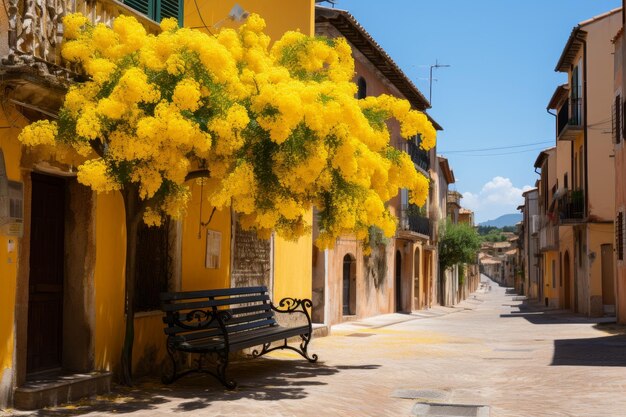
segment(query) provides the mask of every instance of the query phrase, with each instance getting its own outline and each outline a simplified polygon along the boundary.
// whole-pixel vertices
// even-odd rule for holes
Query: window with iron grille
[[[169,229],[169,220],[165,220],[160,227],[148,227],[142,222],[139,227],[137,240],[136,263],[135,282],[134,305],[136,312],[148,311],[152,311],[160,309],[160,301],[159,296],[161,292],[168,291],[169,287],[171,258],[170,260]]]
[[[621,101],[621,97],[619,94],[615,97],[615,101],[613,107],[613,112],[612,116],[613,122],[613,141],[615,144],[619,144],[621,140],[622,128],[622,116]]]
[[[160,23],[164,18],[173,17],[177,19],[181,28],[183,25],[183,0],[123,0],[123,3],[143,14],[155,21]]]
[[[618,212],[615,230],[616,234],[616,244],[617,256],[618,260],[624,260],[624,214],[621,210],[620,212]]]

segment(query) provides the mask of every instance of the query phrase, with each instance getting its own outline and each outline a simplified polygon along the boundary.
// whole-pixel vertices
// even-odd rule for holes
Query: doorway
[[[402,256],[400,250],[396,251],[395,273],[396,295],[396,311],[402,311],[402,290],[401,292],[402,284]]]
[[[614,263],[613,244],[601,244],[601,263],[602,285],[602,296],[604,313],[609,314],[615,314],[615,300],[614,267]]]
[[[422,309],[425,302],[423,291],[425,291],[420,272],[421,265],[420,264],[421,252],[419,248],[415,249],[413,257],[414,261],[413,271],[414,275],[413,281],[414,289],[414,297],[413,310],[418,310]]]
[[[356,314],[356,293],[355,289],[356,283],[356,259],[350,254],[346,254],[343,259],[342,302],[342,310],[344,316]]]
[[[32,192],[29,276],[28,299],[27,355],[26,372],[31,373],[61,368],[63,331],[63,315],[65,216],[65,195],[66,185],[64,180],[60,178],[32,173]]]
[[[570,252],[566,251],[563,258],[563,272],[564,294],[564,304],[563,302],[564,309],[571,309],[571,279],[570,258],[569,253]]]

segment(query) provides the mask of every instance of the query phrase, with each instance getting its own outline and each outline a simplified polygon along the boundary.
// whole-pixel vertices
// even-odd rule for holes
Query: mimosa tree
[[[91,25],[84,16],[75,13],[64,18],[65,41],[62,52],[65,59],[82,67],[89,79],[70,87],[57,121],[39,121],[25,128],[19,138],[25,145],[62,147],[79,157],[77,180],[97,192],[120,192],[123,197],[126,220],[126,329],[122,360],[122,381],[130,385],[134,324],[133,298],[137,228],[142,221],[149,225],[159,225],[166,215],[179,219],[184,213],[190,195],[189,180],[205,181],[210,203],[219,209],[231,207],[238,213],[242,228],[255,230],[260,237],[268,238],[273,231],[284,238],[295,239],[311,231],[304,214],[314,205],[319,211],[319,237],[316,244],[322,248],[331,247],[338,236],[348,232],[367,242],[370,225],[382,229],[387,237],[395,233],[396,221],[384,204],[402,188],[409,188],[411,202],[423,206],[429,181],[417,171],[408,155],[390,146],[390,136],[386,121],[392,117],[399,121],[403,138],[421,134],[424,149],[434,146],[436,132],[424,114],[411,110],[409,102],[388,96],[355,99],[354,66],[350,47],[344,39],[314,38],[290,31],[270,47],[270,39],[263,31],[266,23],[254,14],[238,30],[224,29],[214,36],[189,28],[178,28],[175,20],[163,20],[160,35],[150,35],[134,17],[118,16],[110,29],[103,24]]]

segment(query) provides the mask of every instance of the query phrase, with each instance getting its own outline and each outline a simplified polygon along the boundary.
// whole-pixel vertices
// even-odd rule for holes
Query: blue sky
[[[546,106],[556,86],[566,81],[566,75],[554,72],[554,68],[572,29],[577,23],[621,5],[620,0],[478,0],[472,1],[450,0],[429,1],[415,0],[396,0],[384,2],[372,0],[338,0],[336,7],[350,11],[414,82],[427,98],[429,66],[437,60],[452,67],[434,70],[434,76],[431,115],[445,128],[438,138],[438,153],[448,157],[457,179],[456,189],[464,194],[463,205],[475,210],[478,222],[513,212],[521,200],[521,190],[534,184],[537,177],[532,166],[540,149],[554,145],[554,119],[546,111]],[[468,150],[534,144],[534,145],[480,152],[458,152]]]

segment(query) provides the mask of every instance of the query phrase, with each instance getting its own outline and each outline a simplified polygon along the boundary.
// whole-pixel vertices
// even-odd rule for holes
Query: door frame
[[[95,336],[95,297],[94,282],[96,258],[95,236],[96,194],[88,188],[77,183],[75,174],[68,174],[59,170],[59,175],[53,175],[49,172],[28,169],[22,171],[22,181],[24,185],[24,232],[19,244],[19,259],[17,267],[16,300],[14,319],[15,336],[14,343],[14,372],[12,376],[12,386],[17,387],[22,386],[27,380],[26,362],[28,321],[30,267],[30,249],[32,213],[32,171],[41,174],[67,178],[65,209],[65,247],[64,278],[66,284],[68,279],[81,279],[81,282],[71,282],[78,284],[83,296],[78,300],[78,304],[69,306],[64,302],[64,309],[79,307],[79,315],[64,314],[64,320],[71,318],[73,332],[67,333],[64,325],[63,341],[70,341],[69,351],[63,350],[62,365],[72,368],[85,368],[79,371],[94,370]],[[71,345],[76,341],[82,343],[80,348],[82,365],[74,363],[68,358],[75,352]],[[64,299],[67,294],[68,285],[64,285]],[[79,235],[79,241],[73,241],[72,236]],[[72,248],[75,248],[81,252],[76,256]],[[78,325],[77,319],[82,321],[82,326]],[[74,339],[78,333],[81,339]]]

